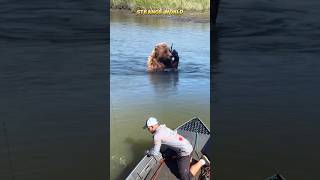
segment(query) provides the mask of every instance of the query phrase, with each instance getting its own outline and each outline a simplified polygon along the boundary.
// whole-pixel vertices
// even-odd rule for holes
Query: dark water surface
[[[0,95],[0,179],[103,179],[107,170],[104,154],[106,150],[105,143],[107,139],[106,129],[107,103],[102,97],[107,97],[106,92],[100,92],[105,89],[104,64],[104,51],[105,21],[96,17],[103,18],[105,5],[98,1],[86,2],[60,1],[52,3],[33,0],[25,4],[21,1],[0,1],[0,20]],[[215,69],[214,83],[214,111],[215,147],[214,151],[216,164],[214,172],[216,179],[262,179],[278,172],[282,173],[288,179],[319,179],[318,167],[320,146],[319,140],[320,128],[319,116],[320,98],[319,72],[320,26],[318,22],[320,2],[315,0],[301,1],[223,1],[220,8],[216,46],[217,59],[213,60]],[[170,81],[163,81],[163,76],[148,76],[137,65],[132,71],[119,68],[113,71],[116,82],[128,80],[128,74],[135,79],[128,83],[116,83],[116,103],[111,104],[115,115],[114,130],[119,132],[128,126],[125,118],[130,117],[134,125],[140,125],[140,120],[150,115],[156,115],[163,119],[175,119],[166,123],[173,127],[192,116],[192,110],[208,123],[209,119],[208,105],[208,69],[200,63],[187,62],[180,67],[198,67],[201,71],[192,72],[193,68],[187,68],[178,75],[169,75]],[[141,152],[150,142],[146,133],[133,128],[127,131],[131,138],[115,134],[121,141],[121,145],[110,151],[118,152],[111,161],[117,163],[115,167],[121,167],[120,172],[128,172],[131,164],[141,157]],[[209,29],[205,24],[184,24],[184,29],[192,28],[194,34],[201,34]],[[169,26],[177,28],[169,41],[177,40],[182,34],[181,24],[168,22]],[[163,36],[153,37],[153,42],[136,39],[135,43],[141,47],[150,47]],[[167,29],[162,23],[149,26],[144,22],[144,32]],[[137,58],[145,59],[151,48],[140,49]],[[193,50],[189,52],[191,45],[181,49],[188,53],[184,57],[192,57]],[[175,97],[174,109],[164,97]],[[147,92],[143,95],[134,93],[130,96],[123,93],[128,86],[127,92]],[[138,152],[124,155],[127,151],[124,146]],[[150,110],[165,106],[165,108],[157,112]],[[133,27],[142,28],[135,23],[130,22]],[[139,104],[134,103],[139,97]],[[200,47],[206,47],[206,42]]]
[[[275,173],[282,173],[288,180],[315,179],[320,179],[319,169],[320,153],[320,123],[319,119],[320,93],[320,53],[320,26],[319,22],[320,12],[320,1],[313,0],[303,1],[266,1],[242,0],[240,1],[223,1],[220,7],[216,45],[217,49],[217,57],[214,61],[214,101],[213,126],[216,132],[214,153],[216,164],[214,172],[216,179],[263,179]]]
[[[106,37],[105,14],[102,8],[105,4],[94,1],[90,3],[78,1],[57,1],[53,3],[33,0],[28,2],[22,1],[0,1],[0,57],[1,61],[0,72],[0,180],[22,180],[91,179],[105,179],[107,170],[106,145],[107,141],[106,126],[107,113],[106,62],[106,49],[104,37]]]

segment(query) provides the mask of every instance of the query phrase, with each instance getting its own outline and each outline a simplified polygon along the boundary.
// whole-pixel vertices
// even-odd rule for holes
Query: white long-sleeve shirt
[[[148,152],[152,155],[156,155],[160,154],[160,149],[162,144],[169,146],[169,148],[174,149],[172,150],[176,151],[179,156],[187,156],[191,154],[193,150],[193,148],[189,141],[175,131],[167,127],[163,124],[158,127],[155,132],[153,137],[154,141],[154,147]]]

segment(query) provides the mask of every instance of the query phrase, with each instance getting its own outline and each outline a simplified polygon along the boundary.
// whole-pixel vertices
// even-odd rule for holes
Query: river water
[[[263,179],[276,173],[281,173],[289,180],[310,179],[319,179],[320,143],[319,139],[320,133],[319,109],[320,105],[320,70],[320,38],[320,25],[318,21],[320,14],[319,10],[320,2],[315,0],[299,1],[292,1],[243,0],[239,1],[222,1],[219,14],[216,34],[217,58],[214,62],[215,72],[213,82],[214,88],[213,119],[215,134],[214,155],[216,163],[214,172],[216,179]]]
[[[107,122],[107,82],[106,45],[105,41],[106,29],[105,15],[101,1],[93,1],[87,2],[63,0],[52,2],[33,0],[28,1],[14,0],[14,1],[0,1],[0,57],[1,61],[0,68],[0,180],[38,180],[75,179],[79,180],[96,179],[105,179],[107,175]]]
[[[105,53],[107,49],[103,38],[106,34],[104,4],[98,1],[84,2],[65,0],[53,3],[35,1],[17,1],[2,1],[0,15],[1,92],[0,169],[0,179],[102,179],[106,177],[106,144],[108,136],[106,132],[107,101],[103,97],[107,97],[107,92],[103,92],[106,74],[101,72],[107,69]],[[275,173],[281,173],[288,179],[319,179],[318,167],[320,146],[319,139],[319,76],[320,26],[318,22],[320,2],[315,0],[301,1],[282,1],[250,0],[232,1],[222,1],[216,30],[213,34],[215,41],[210,45],[214,48],[213,71],[213,122],[211,126],[215,132],[214,143],[215,179],[263,179]],[[209,99],[209,56],[210,51],[209,38],[209,24],[198,22],[181,22],[174,20],[130,16],[118,14],[111,17],[111,97],[110,105],[111,117],[111,165],[112,179],[122,179],[140,159],[143,155],[143,151],[151,145],[151,136],[140,128],[148,116],[154,116],[173,128],[196,114],[210,126]],[[145,72],[145,61],[155,43],[165,41],[173,44],[181,56],[180,69],[178,73],[150,75]]]
[[[144,151],[152,146],[152,137],[147,131],[141,129],[148,117],[153,116],[159,119],[161,123],[165,123],[169,127],[174,128],[194,116],[199,116],[209,127],[210,115],[210,25],[208,22],[192,22],[194,21],[181,22],[175,19],[170,19],[161,17],[137,16],[123,12],[111,12],[110,29],[110,87],[111,137],[111,150],[110,154],[111,160],[110,164],[111,168],[111,179],[123,179],[143,156]],[[150,74],[146,72],[146,61],[155,44],[162,41],[173,43],[173,47],[179,52],[180,60],[179,71],[170,73],[160,73]]]

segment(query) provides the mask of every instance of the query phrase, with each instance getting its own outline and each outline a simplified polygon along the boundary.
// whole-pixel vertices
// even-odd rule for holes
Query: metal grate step
[[[210,133],[208,129],[206,127],[198,118],[195,118],[185,124],[178,129],[180,129],[185,131],[194,132],[202,134],[206,134],[209,135]]]

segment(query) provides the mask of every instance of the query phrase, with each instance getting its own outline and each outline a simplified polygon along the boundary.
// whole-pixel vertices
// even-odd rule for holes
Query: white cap
[[[151,117],[149,118],[148,118],[146,122],[144,127],[142,128],[144,129],[148,127],[148,126],[152,126],[160,123],[158,121],[156,118],[152,117]]]

